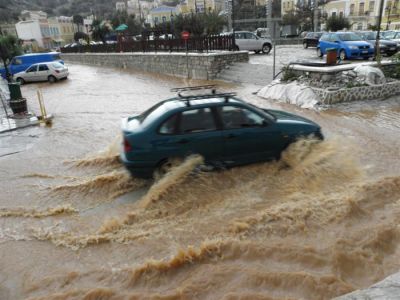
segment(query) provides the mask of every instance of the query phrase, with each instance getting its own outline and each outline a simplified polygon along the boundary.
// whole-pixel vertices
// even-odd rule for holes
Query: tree
[[[0,36],[0,56],[5,68],[6,72],[6,77],[8,81],[11,81],[11,75],[9,72],[8,66],[10,62],[13,57],[21,54],[22,52],[21,47],[18,40],[15,36],[7,35],[5,36]]]
[[[100,40],[104,43],[102,44],[106,44],[106,35],[111,32],[112,28],[112,26],[108,23],[105,21],[101,21],[103,20],[96,19],[95,21],[94,19],[91,28],[92,26],[92,38],[96,40]]]
[[[300,24],[300,20],[295,11],[291,11],[282,16],[282,25],[288,25],[299,26]]]
[[[112,26],[115,28],[122,24],[126,24],[128,26],[127,33],[131,35],[136,35],[140,34],[142,29],[141,28],[140,20],[138,20],[134,14],[130,14],[130,15],[125,11],[120,11],[122,12],[117,12],[111,16],[110,17]]]
[[[74,33],[74,40],[77,42],[82,39],[88,42],[89,42],[89,37],[86,33],[82,32],[77,31],[79,32]]]
[[[351,25],[349,21],[346,19],[342,17],[341,17],[332,16],[328,18],[326,24],[326,29],[330,31],[337,31],[341,30],[345,28],[350,28]]]
[[[77,25],[77,28],[79,32],[80,30],[80,26],[83,25],[83,19],[84,19],[81,15],[77,14],[79,15],[74,15],[73,18],[73,23]]]

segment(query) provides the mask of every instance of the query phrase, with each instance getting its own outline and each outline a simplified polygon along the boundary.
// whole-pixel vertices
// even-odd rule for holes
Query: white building
[[[20,39],[29,43],[30,42],[36,41],[39,47],[44,48],[50,48],[51,46],[50,41],[50,37],[49,33],[44,34],[44,28],[42,28],[41,24],[36,20],[29,20],[27,21],[21,21],[16,24],[16,29],[19,40]],[[48,26],[47,29],[48,31]]]

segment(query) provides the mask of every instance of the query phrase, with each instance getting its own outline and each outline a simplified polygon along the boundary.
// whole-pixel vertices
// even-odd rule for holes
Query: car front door
[[[274,121],[267,119],[260,114],[247,108],[231,105],[226,105],[218,108],[218,113],[221,119],[223,127],[224,157],[225,163],[229,165],[237,165],[254,162],[267,160],[277,158],[287,141],[282,136],[281,131]]]
[[[262,49],[262,41],[259,40],[255,34],[248,32],[246,32],[245,35],[246,42],[248,45],[248,50],[253,50],[257,51]]]
[[[206,162],[211,163],[220,161],[223,151],[222,133],[216,122],[216,113],[210,108],[199,108],[195,109],[189,109],[175,115],[164,122],[160,127],[159,134],[165,136],[157,141],[157,148],[159,152],[159,156],[170,157],[185,157],[192,154],[199,154],[203,156]]]
[[[36,76],[38,65],[32,65],[26,70],[23,76],[23,78],[26,82],[27,81],[31,82],[36,80]]]

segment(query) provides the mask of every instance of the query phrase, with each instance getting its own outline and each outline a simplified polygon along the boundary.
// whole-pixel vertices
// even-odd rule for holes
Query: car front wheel
[[[320,48],[317,48],[317,56],[319,57],[323,57],[323,54]]]
[[[15,80],[21,85],[22,85],[26,82],[25,81],[23,78],[19,77]]]
[[[345,50],[340,50],[339,55],[340,60],[345,60],[346,59],[346,55]]]
[[[264,44],[262,48],[262,52],[265,54],[267,54],[271,51],[271,47],[272,48],[270,44]]]
[[[175,157],[176,158],[172,158],[166,159],[160,162],[154,171],[153,175],[153,179],[156,181],[160,180],[162,178],[174,168],[178,166],[178,165],[182,163],[183,159]]]

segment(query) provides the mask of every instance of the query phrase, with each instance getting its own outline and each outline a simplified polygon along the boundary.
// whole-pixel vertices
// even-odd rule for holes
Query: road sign
[[[187,31],[183,31],[181,34],[182,39],[184,40],[188,40],[190,36],[190,33]]]

